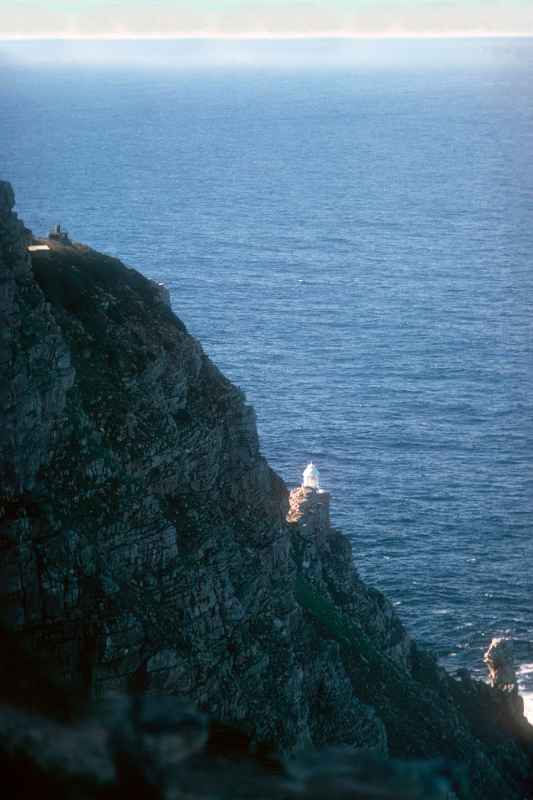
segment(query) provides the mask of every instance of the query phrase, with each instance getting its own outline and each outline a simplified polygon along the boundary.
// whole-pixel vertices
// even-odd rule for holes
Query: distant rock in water
[[[309,747],[343,746],[379,757],[442,759],[464,765],[471,788],[462,798],[524,798],[532,730],[517,707],[499,689],[464,678],[453,679],[410,640],[389,601],[358,578],[347,537],[329,524],[329,496],[308,485],[290,493],[260,454],[254,413],[241,392],[222,375],[170,309],[166,291],[117,260],[65,239],[34,240],[15,215],[12,187],[0,183],[1,445],[1,609],[7,643],[0,669],[2,700],[36,713],[57,713],[58,705],[93,701],[113,693],[170,695],[190,701],[224,725],[237,726],[255,747],[286,753]],[[0,748],[9,760],[18,724],[0,717]]]
[[[489,671],[489,680],[492,686],[501,690],[511,692],[518,692],[516,671],[514,664],[513,645],[511,639],[501,638],[494,638],[489,648],[485,654],[484,659]]]

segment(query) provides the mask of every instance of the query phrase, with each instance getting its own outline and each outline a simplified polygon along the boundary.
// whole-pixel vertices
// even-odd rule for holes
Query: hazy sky
[[[0,0],[0,37],[131,35],[141,36],[172,35],[206,35],[221,36],[244,35],[313,35],[324,34],[349,35],[414,33],[419,34],[486,33],[502,34],[512,33],[533,35],[533,0],[42,0]]]

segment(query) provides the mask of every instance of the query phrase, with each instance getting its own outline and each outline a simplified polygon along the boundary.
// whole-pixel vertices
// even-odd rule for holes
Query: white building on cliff
[[[318,470],[316,466],[311,462],[310,462],[306,468],[303,473],[303,481],[302,485],[306,488],[310,488],[319,491],[320,489],[320,475]]]
[[[316,466],[311,461],[304,471],[302,485],[291,490],[289,498],[289,511],[287,517],[288,522],[297,522],[302,530],[309,536],[320,537],[327,534],[330,529],[330,519],[329,515],[330,499],[330,494],[320,488],[320,474]]]

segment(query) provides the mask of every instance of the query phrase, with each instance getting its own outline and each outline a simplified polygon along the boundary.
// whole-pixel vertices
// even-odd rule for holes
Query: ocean
[[[221,369],[244,390],[256,410],[263,452],[289,485],[296,485],[307,462],[313,459],[332,498],[332,520],[350,537],[359,574],[390,597],[411,634],[434,651],[449,670],[465,667],[484,677],[483,654],[493,636],[513,636],[524,697],[533,700],[533,39],[381,40],[377,41],[0,43],[0,175],[14,184],[20,216],[39,235],[59,221],[78,240],[115,255],[170,288],[173,308]]]

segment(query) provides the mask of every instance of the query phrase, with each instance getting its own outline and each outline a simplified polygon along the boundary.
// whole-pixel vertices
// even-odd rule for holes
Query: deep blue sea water
[[[224,372],[242,387],[256,408],[263,451],[289,484],[296,484],[307,461],[313,458],[332,497],[334,521],[350,536],[360,574],[392,598],[409,630],[438,654],[450,669],[465,665],[483,674],[482,654],[495,634],[515,637],[525,690],[533,690],[533,40],[468,40],[452,42],[114,43],[70,46],[64,43],[0,44],[0,174],[16,186],[19,213],[41,235],[55,222],[63,222],[75,239],[114,254],[170,287],[174,309]]]

